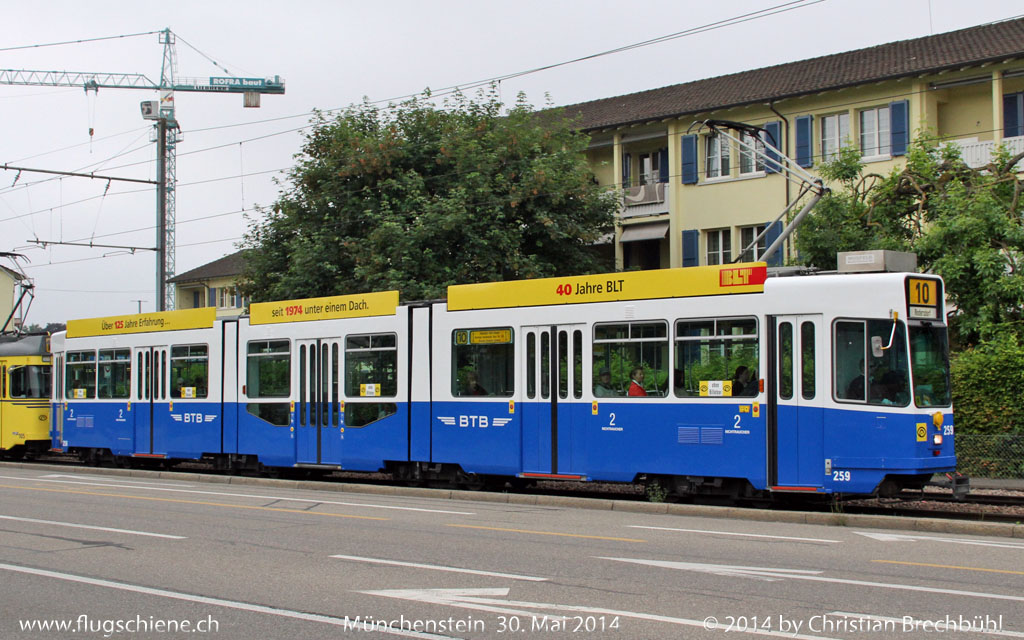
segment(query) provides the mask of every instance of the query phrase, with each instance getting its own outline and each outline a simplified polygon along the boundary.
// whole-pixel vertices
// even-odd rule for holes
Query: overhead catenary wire
[[[286,131],[279,132],[252,138],[250,139],[237,142],[232,142],[225,145],[218,145],[204,149],[187,152],[187,153],[181,155],[191,155],[210,151],[228,146],[232,146],[236,144],[240,146],[248,142],[265,139],[278,135],[283,135],[307,129],[314,125],[306,125],[306,126],[290,129]],[[511,74],[514,76],[523,75],[530,72],[552,68],[552,66],[559,66],[583,59],[589,59],[598,55],[607,55],[619,51],[619,49],[615,49],[601,54],[596,54],[582,58],[543,67],[539,67],[535,70],[529,70],[515,74]],[[177,185],[180,187],[185,187],[194,184],[206,184],[223,180],[238,179],[240,176],[230,176],[222,178],[218,178]],[[240,124],[235,124],[196,130],[194,131],[209,131],[224,128],[240,126],[249,126],[256,123],[242,123]],[[800,6],[807,6],[807,3],[787,3],[773,8],[784,7],[790,5],[798,5],[786,10],[791,10]],[[129,166],[136,166],[140,164],[152,164],[154,160],[150,160],[143,163],[137,163],[130,165],[124,165],[114,168],[119,168]],[[268,171],[258,173],[273,173],[286,171],[288,169],[286,168]],[[651,39],[653,40],[643,42],[653,44],[663,40],[661,39]],[[453,85],[453,89],[465,88],[470,85]],[[288,117],[308,117],[309,113]],[[259,122],[266,122],[284,119],[285,118],[277,118]],[[61,206],[70,206],[77,203],[68,203]],[[875,102],[879,99],[875,97],[869,102]],[[501,76],[493,78],[499,80],[506,76]],[[413,94],[407,97],[413,97],[419,94]],[[638,46],[644,43],[636,43]],[[621,49],[628,50],[628,48],[619,48]],[[683,34],[686,32],[679,32],[679,34]],[[857,102],[868,102],[867,100]],[[335,110],[331,110],[326,113],[329,113]],[[682,35],[677,35],[677,37],[682,37]],[[151,33],[160,33],[158,32],[148,32]],[[856,103],[847,103],[851,105]],[[978,132],[970,132],[974,134]],[[952,138],[956,136],[948,136]],[[145,34],[137,34],[140,35],[147,35]],[[767,9],[761,11],[767,11]],[[616,186],[620,186],[617,183]],[[818,111],[817,107],[815,110]],[[440,176],[435,177],[440,178]]]

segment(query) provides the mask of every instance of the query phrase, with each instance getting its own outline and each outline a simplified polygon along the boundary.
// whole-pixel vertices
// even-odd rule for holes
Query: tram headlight
[[[933,444],[937,446],[942,444],[943,440],[943,436],[940,434],[937,434],[933,435]]]

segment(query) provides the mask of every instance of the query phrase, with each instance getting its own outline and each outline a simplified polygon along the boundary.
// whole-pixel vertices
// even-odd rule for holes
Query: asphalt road
[[[189,475],[142,478],[92,474],[88,469],[39,469],[2,466],[0,478],[0,638],[391,638],[736,638],[761,636],[796,638],[943,638],[1024,637],[1024,539],[783,523],[491,502],[396,496],[203,482]]]

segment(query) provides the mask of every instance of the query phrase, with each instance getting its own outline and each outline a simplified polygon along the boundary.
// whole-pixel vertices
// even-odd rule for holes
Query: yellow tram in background
[[[51,357],[49,353],[49,337],[45,335],[24,335],[14,336],[0,335],[0,457],[30,457],[48,450],[50,446],[49,398],[51,387]]]

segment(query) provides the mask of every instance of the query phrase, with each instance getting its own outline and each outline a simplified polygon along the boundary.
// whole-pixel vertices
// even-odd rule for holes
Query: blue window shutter
[[[1024,113],[1022,113],[1022,103],[1024,103],[1024,93],[1005,94],[1003,101],[1004,123],[1004,137],[1014,137],[1024,135]]]
[[[664,148],[659,151],[659,183],[667,183],[669,180],[669,168],[668,149]]]
[[[765,247],[768,248],[776,241],[781,234],[782,230],[782,222],[778,221],[769,226],[765,238]],[[782,257],[784,252],[781,247],[767,260],[767,265],[774,267],[782,266]]]
[[[631,154],[627,153],[622,156],[622,188],[627,188],[631,186]]]
[[[890,103],[890,118],[891,156],[897,156],[905,155],[909,142],[909,102],[906,100]]]
[[[682,267],[699,266],[699,231],[695,229],[682,231]]]
[[[687,135],[682,137],[681,142],[682,171],[681,174],[683,184],[695,184],[698,182],[697,161],[697,135]]]
[[[766,142],[781,151],[783,150],[783,142],[781,134],[781,121],[773,121],[765,124],[764,128],[766,133]],[[765,173],[775,173],[781,171],[781,165],[776,162],[780,160],[780,155],[769,149],[766,149],[766,154],[770,160],[765,163]]]
[[[241,297],[240,293],[236,290],[234,297],[234,307],[237,308],[241,308]]]
[[[796,160],[798,165],[805,168],[813,166],[813,117],[809,115],[797,117],[795,122],[796,132]]]
[[[217,307],[217,298],[216,296],[217,292],[217,288],[210,287],[208,291],[209,291],[209,297],[208,302],[209,302],[208,306],[213,307]]]
[[[193,291],[193,308],[200,308],[200,303],[201,297],[199,291]]]

